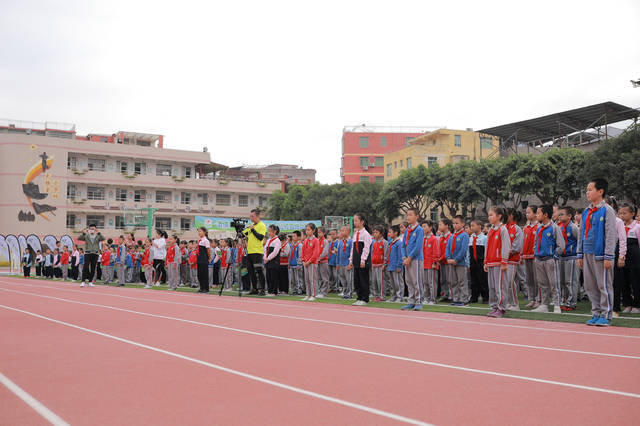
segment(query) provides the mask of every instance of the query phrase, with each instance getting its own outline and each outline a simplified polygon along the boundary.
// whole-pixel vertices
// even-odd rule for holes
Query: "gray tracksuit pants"
[[[307,297],[315,297],[318,293],[318,264],[310,264],[304,267],[304,273],[306,292]]]
[[[408,304],[421,304],[422,296],[422,284],[423,262],[422,260],[411,260],[411,263],[407,266],[405,266],[405,278],[408,289]]]
[[[613,308],[613,268],[607,269],[604,268],[604,261],[595,259],[594,255],[590,254],[583,254],[583,261],[584,288],[592,304],[592,314],[611,320]]]
[[[525,277],[527,289],[527,296],[529,301],[539,301],[539,296],[538,285],[536,280],[535,269],[535,259],[524,259]]]
[[[504,311],[506,306],[505,293],[507,289],[506,280],[506,271],[502,271],[500,266],[488,266],[489,306],[493,309],[498,309]]]
[[[423,285],[423,302],[437,302],[437,276],[438,270],[433,268],[431,269],[423,269],[423,277],[422,281]]]
[[[441,293],[443,293],[446,298],[452,298],[451,289],[451,265],[445,264],[440,264],[440,279]]]
[[[579,290],[579,273],[576,259],[570,259],[560,258],[559,264],[560,274],[560,285],[562,292],[562,299],[568,307],[576,307]]]
[[[118,284],[120,285],[124,285],[126,280],[126,265],[123,263],[116,263],[117,274],[118,278]]]
[[[457,302],[468,303],[470,298],[468,283],[467,278],[467,269],[465,266],[457,265],[450,265],[451,277],[451,285],[452,293],[451,297],[453,301]]]
[[[179,264],[173,263],[169,263],[167,266],[167,280],[169,288],[174,289],[178,289],[179,279]]]
[[[353,290],[353,280],[352,271],[346,266],[338,266],[337,269],[338,274],[339,286],[344,296],[351,297]]]
[[[376,265],[376,267],[372,266],[371,270],[370,281],[370,293],[372,297],[376,297],[384,299],[384,280],[383,282],[384,270],[383,272],[384,266],[382,265]]]
[[[559,273],[557,262],[554,258],[547,258],[545,259],[536,259],[536,280],[537,278],[541,299],[540,303],[543,305],[549,305],[549,298],[551,298],[551,303],[560,307],[561,301],[561,297]]]
[[[302,294],[303,291],[302,268],[301,266],[289,266],[289,288],[291,294]]]
[[[316,294],[321,294],[326,297],[328,291],[329,277],[329,272],[328,263],[318,263],[316,272],[317,276],[316,280],[317,284]]]

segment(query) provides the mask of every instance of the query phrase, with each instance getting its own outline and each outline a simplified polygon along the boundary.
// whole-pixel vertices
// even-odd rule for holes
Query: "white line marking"
[[[640,394],[636,394],[627,392],[550,380],[512,374],[491,371],[453,365],[405,357],[343,346],[280,336],[247,330],[190,320],[167,316],[141,312],[105,305],[95,304],[62,299],[51,296],[43,296],[48,298],[57,299],[71,303],[99,307],[124,312],[157,318],[193,324],[208,327],[285,341],[305,344],[363,354],[384,358],[462,371],[502,377],[548,384],[625,396],[629,396],[635,398],[640,398]],[[8,307],[10,309],[18,310],[20,309]],[[1,304],[0,307],[6,307]]]
[[[428,426],[428,423],[352,402],[307,390],[268,379],[248,373],[243,372],[184,355],[134,341],[73,324],[20,309],[0,304],[0,307],[10,310],[28,315],[89,333],[118,341],[124,343],[181,359],[245,378],[251,380],[294,392],[359,410],[384,417],[410,424]],[[636,397],[640,398],[640,394]]]
[[[543,350],[597,356],[640,360],[640,356],[605,353],[549,347],[514,343],[482,339],[470,338],[407,330],[363,325],[327,320],[259,312],[250,311],[230,308],[226,308],[188,303],[154,299],[139,298],[127,296],[104,293],[92,292],[105,296],[113,297],[131,300],[202,308],[207,309],[263,316],[312,322],[380,331],[431,337],[462,341],[523,348],[528,349]],[[0,287],[1,290],[38,297],[42,297],[92,306],[106,307],[106,305],[99,305],[55,297],[9,289]],[[68,289],[68,291],[87,294],[86,292]]]
[[[69,426],[69,424],[24,390],[0,372],[0,382],[19,398],[50,423],[55,426]]]

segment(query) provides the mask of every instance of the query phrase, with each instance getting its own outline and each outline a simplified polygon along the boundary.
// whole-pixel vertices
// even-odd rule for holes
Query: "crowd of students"
[[[640,314],[640,215],[632,204],[617,204],[607,197],[607,181],[595,178],[587,187],[586,195],[591,204],[582,211],[569,206],[529,205],[524,213],[512,208],[491,207],[487,222],[477,219],[468,221],[460,215],[435,222],[428,220],[420,221],[416,210],[409,209],[405,222],[391,226],[376,225],[371,229],[364,215],[357,213],[353,219],[354,228],[328,229],[309,223],[304,230],[284,235],[274,224],[261,233],[251,230],[259,238],[249,244],[257,244],[262,262],[247,252],[247,238],[229,239],[208,239],[204,228],[198,229],[200,240],[183,241],[158,229],[154,238],[136,242],[132,234],[97,242],[100,249],[98,265],[93,272],[83,274],[84,256],[82,248],[59,246],[44,253],[24,253],[25,276],[30,276],[30,267],[35,266],[36,274],[55,279],[88,281],[91,286],[98,278],[107,283],[144,283],[146,289],[166,283],[170,291],[186,285],[208,293],[210,286],[222,285],[228,291],[236,284],[244,292],[270,296],[281,294],[300,295],[311,302],[332,292],[338,293],[345,299],[357,298],[353,305],[365,305],[372,299],[376,302],[404,303],[402,310],[421,310],[422,306],[445,302],[455,306],[466,307],[481,300],[492,308],[488,316],[502,318],[507,310],[520,310],[519,296],[522,292],[531,311],[560,313],[574,310],[582,297],[588,297],[592,305],[592,317],[586,324],[605,326],[620,312]]]

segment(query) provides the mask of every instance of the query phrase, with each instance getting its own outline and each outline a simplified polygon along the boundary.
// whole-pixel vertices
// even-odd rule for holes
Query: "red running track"
[[[508,319],[500,320],[423,312],[404,312],[287,301],[212,296],[109,287],[82,288],[66,283],[0,278],[0,372],[68,424],[355,424],[429,423],[436,424],[488,424],[497,422],[512,424],[595,424],[630,423],[640,415],[640,330],[621,328],[596,329],[580,325]],[[0,385],[0,424],[47,424],[43,417],[5,387]]]

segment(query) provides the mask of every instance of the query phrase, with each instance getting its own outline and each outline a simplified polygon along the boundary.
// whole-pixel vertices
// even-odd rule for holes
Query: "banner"
[[[208,231],[223,231],[235,233],[235,229],[231,227],[232,218],[207,217],[203,216],[195,216],[195,228],[198,228],[202,226],[206,227]],[[321,220],[291,221],[282,221],[264,220],[263,222],[267,227],[272,224],[274,224],[279,227],[281,233],[289,233],[297,230],[302,232],[308,223],[314,223],[317,227],[321,226]],[[250,226],[250,221],[248,221],[246,226]]]

